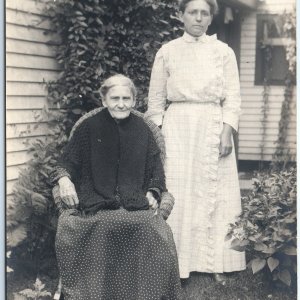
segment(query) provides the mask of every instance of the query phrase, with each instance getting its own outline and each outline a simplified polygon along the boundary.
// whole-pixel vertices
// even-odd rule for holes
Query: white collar
[[[196,42],[205,43],[211,41],[218,39],[217,38],[216,34],[210,36],[205,33],[203,34],[199,37],[195,37],[191,35],[186,32],[185,31],[182,37],[185,42],[192,43],[198,43]]]

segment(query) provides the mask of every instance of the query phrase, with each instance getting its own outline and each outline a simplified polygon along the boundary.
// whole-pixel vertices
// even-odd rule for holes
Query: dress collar
[[[216,34],[215,34],[211,36],[205,34],[207,33],[205,33],[199,37],[195,37],[191,35],[186,32],[185,31],[182,37],[185,42],[192,43],[206,43],[210,41],[216,40],[217,38]]]

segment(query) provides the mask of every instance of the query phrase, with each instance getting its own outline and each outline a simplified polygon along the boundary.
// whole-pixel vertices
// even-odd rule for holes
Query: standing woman
[[[169,191],[174,195],[176,202],[173,212],[168,220],[173,232],[178,253],[180,274],[180,278],[188,278],[191,271],[214,273],[216,280],[225,283],[224,278],[220,273],[236,271],[245,269],[245,254],[230,249],[230,241],[225,242],[228,226],[241,211],[240,192],[232,135],[232,131],[237,130],[241,104],[238,68],[234,52],[228,45],[218,40],[215,35],[211,36],[206,35],[206,31],[218,9],[216,0],[182,0],[179,5],[179,13],[185,29],[183,36],[166,44],[157,52],[152,71],[149,92],[148,115],[159,127],[161,124],[166,143],[166,184]],[[167,98],[171,103],[166,113],[165,108]]]

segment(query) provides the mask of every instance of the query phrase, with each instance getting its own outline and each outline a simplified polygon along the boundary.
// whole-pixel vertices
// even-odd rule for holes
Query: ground
[[[297,300],[296,292],[289,289],[282,285],[276,286],[274,283],[267,281],[262,273],[253,276],[252,271],[248,269],[244,271],[232,273],[227,275],[228,279],[226,285],[224,286],[215,282],[210,274],[192,273],[190,278],[182,281],[182,285],[184,293],[184,300],[263,300],[267,299],[278,300]],[[31,279],[18,278],[14,276],[7,285],[8,291],[8,295],[7,300],[13,300],[12,291],[16,292],[27,288],[31,288],[35,280]],[[57,286],[58,280],[45,275],[40,277],[41,281],[45,284],[45,289],[54,295]],[[42,299],[51,299],[49,296]]]

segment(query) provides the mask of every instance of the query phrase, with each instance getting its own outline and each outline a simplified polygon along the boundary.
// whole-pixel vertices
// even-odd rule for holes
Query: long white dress
[[[223,122],[228,124],[237,130],[241,102],[238,70],[235,56],[233,50],[214,36],[204,35],[196,39],[185,32],[183,36],[166,44],[157,52],[151,75],[147,116],[158,125],[162,125],[162,129],[166,144],[166,160],[165,167],[167,188],[175,198],[175,206],[168,220],[173,232],[178,254],[180,274],[180,278],[187,278],[192,271],[213,273],[218,272],[231,272],[245,269],[245,253],[230,249],[230,242],[224,240],[227,232],[228,226],[241,211],[240,191],[235,156],[234,152],[224,158],[219,158],[220,135],[223,127]],[[165,113],[166,99],[172,102]]]

